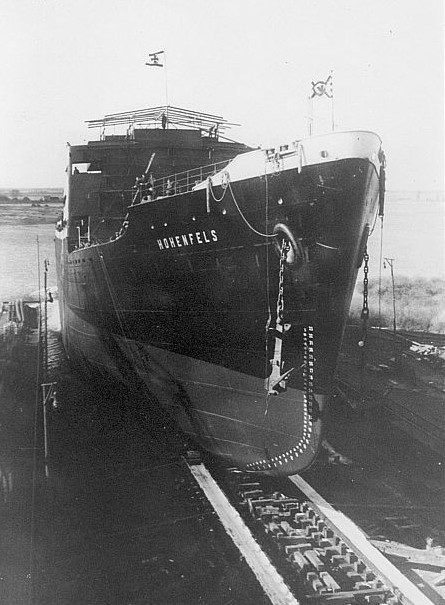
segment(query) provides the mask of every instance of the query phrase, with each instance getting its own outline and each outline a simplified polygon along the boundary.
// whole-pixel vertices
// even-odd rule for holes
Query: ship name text
[[[208,231],[199,231],[191,233],[177,235],[166,237],[161,239],[157,239],[157,243],[160,250],[165,250],[173,248],[179,248],[187,246],[200,245],[207,243],[216,242],[218,241],[218,236],[215,229]]]

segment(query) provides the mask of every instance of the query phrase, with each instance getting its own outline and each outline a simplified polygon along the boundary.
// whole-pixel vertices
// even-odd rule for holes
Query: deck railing
[[[156,197],[167,196],[191,191],[195,186],[203,181],[210,176],[212,176],[223,169],[232,160],[226,160],[216,163],[214,163],[171,175],[156,179],[154,183],[154,192]]]
[[[133,197],[132,205],[137,204],[148,199],[153,199],[175,195],[189,192],[198,184],[222,170],[231,160],[227,160],[191,169],[156,179],[151,179],[146,175],[140,179]]]

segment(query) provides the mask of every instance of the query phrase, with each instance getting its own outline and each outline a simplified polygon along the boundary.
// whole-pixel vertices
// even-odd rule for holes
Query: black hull
[[[175,416],[183,430],[198,439],[204,447],[247,470],[288,474],[297,473],[311,464],[321,447],[325,407],[329,399],[337,359],[356,276],[378,201],[379,175],[374,162],[354,157],[235,180],[219,184],[131,206],[123,229],[109,241],[69,251],[68,238],[56,237],[61,311],[64,342],[70,357],[81,366],[115,376],[125,382],[140,381],[165,409]],[[282,240],[292,243],[280,262],[279,246]]]

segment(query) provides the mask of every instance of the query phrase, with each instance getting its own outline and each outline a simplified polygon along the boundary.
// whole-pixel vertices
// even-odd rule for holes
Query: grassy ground
[[[419,278],[411,279],[403,277],[396,280],[394,290],[396,313],[396,326],[398,330],[417,331],[445,334],[445,280],[439,279],[425,279]],[[384,278],[381,285],[381,309],[379,318],[379,280],[370,280],[369,287],[369,297],[370,321],[371,325],[392,328],[394,315],[393,306],[393,293],[392,284],[390,278]],[[359,319],[363,302],[362,294],[363,288],[359,284],[354,295],[350,313],[351,319],[355,321]]]

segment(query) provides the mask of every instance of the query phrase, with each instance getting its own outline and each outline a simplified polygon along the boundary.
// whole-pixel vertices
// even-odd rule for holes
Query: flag
[[[149,60],[145,64],[149,66],[154,66],[163,67],[163,63],[160,62],[159,55],[164,54],[164,51],[159,51],[155,53],[149,53]]]
[[[316,96],[321,96],[325,95],[329,98],[333,98],[333,84],[332,75],[329,75],[326,81],[322,81],[312,82],[312,94],[310,98],[314,98]]]

